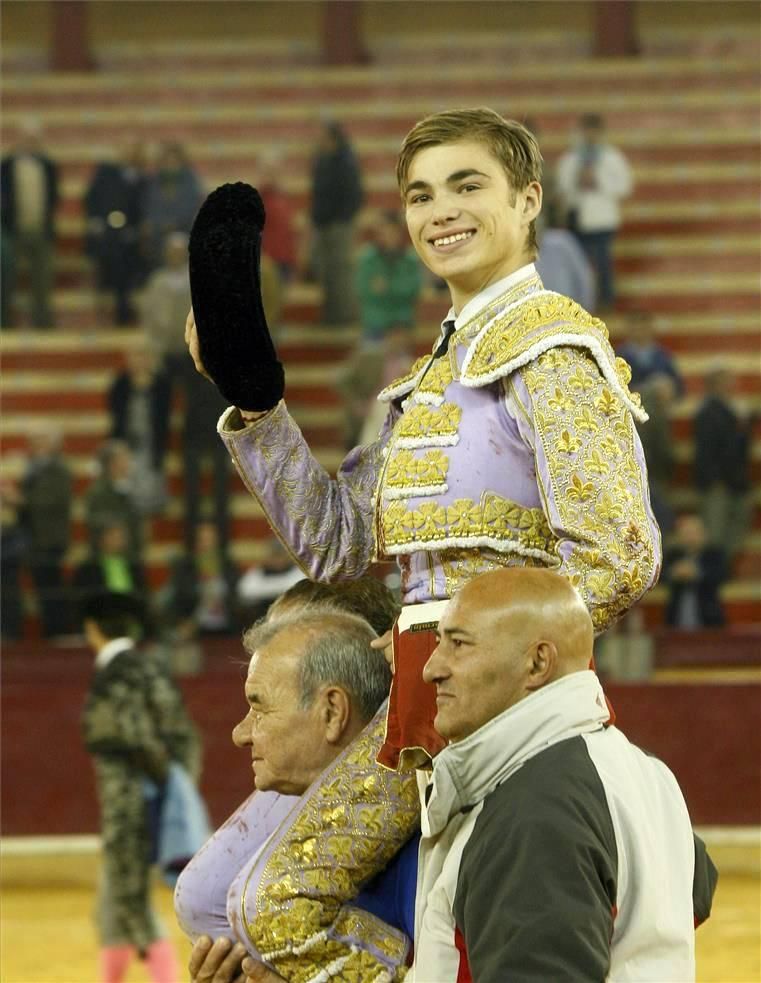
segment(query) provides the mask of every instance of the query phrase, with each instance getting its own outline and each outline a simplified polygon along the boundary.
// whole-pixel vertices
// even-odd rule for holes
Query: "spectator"
[[[700,495],[701,511],[710,543],[724,550],[730,562],[742,546],[749,529],[752,505],[750,489],[750,458],[753,428],[757,419],[755,412],[743,417],[731,399],[734,382],[732,374],[719,366],[706,376],[706,396],[696,415],[694,431],[695,451],[695,482]]]
[[[543,206],[535,221],[537,239],[540,243],[543,235],[548,225],[548,205],[557,202],[558,198],[554,169],[549,166],[547,159],[543,156],[541,180],[543,192]],[[530,117],[524,120],[524,126],[533,135],[541,150],[542,140],[541,129],[536,118]]]
[[[21,482],[21,525],[25,536],[29,568],[39,604],[43,636],[48,637],[66,634],[69,626],[68,608],[63,571],[63,564],[70,541],[70,519],[72,500],[72,483],[70,470],[61,453],[62,436],[59,432],[48,428],[33,435],[30,442],[30,458]]]
[[[220,549],[226,551],[229,540],[229,454],[216,433],[216,423],[228,404],[215,387],[195,371],[191,359],[182,365],[181,383],[184,395],[182,448],[185,515],[184,532],[185,550],[190,553],[194,552],[196,532],[202,510],[201,474],[205,463],[210,466],[212,480],[213,512]]]
[[[354,231],[354,220],[362,204],[363,196],[359,167],[355,155],[341,126],[334,122],[324,123],[312,164],[312,188],[311,217],[314,230],[314,258],[319,281],[323,291],[322,322],[328,325],[344,325],[352,322],[356,314],[352,262]]]
[[[102,528],[116,521],[124,525],[127,531],[128,553],[131,561],[141,562],[143,541],[141,516],[135,500],[134,489],[133,456],[126,441],[113,439],[106,442],[101,448],[98,455],[99,474],[89,488],[85,496],[85,514],[92,550],[98,551]]]
[[[189,163],[183,148],[179,143],[165,143],[161,149],[156,173],[148,183],[144,208],[144,228],[145,244],[151,269],[160,266],[167,236],[173,232],[189,233],[193,220],[204,195],[202,184]]]
[[[21,586],[21,571],[25,556],[25,539],[19,516],[22,500],[20,491],[14,481],[0,480],[0,576],[2,587],[0,591],[0,633],[3,641],[12,641],[20,639],[23,633],[23,604]]]
[[[414,357],[413,335],[409,328],[402,326],[394,326],[387,331],[380,348],[358,346],[336,382],[344,401],[344,444],[347,449],[376,441],[387,412],[385,405],[376,399],[377,392],[404,373]]]
[[[135,313],[131,297],[133,291],[141,285],[143,270],[140,236],[147,182],[145,146],[138,141],[125,145],[120,160],[103,162],[97,165],[84,199],[87,222],[86,251],[95,264],[99,314],[110,321],[112,316],[103,302],[103,294],[113,293],[115,304],[115,323],[121,326],[135,323]]]
[[[266,614],[271,603],[285,591],[304,578],[303,572],[294,562],[292,558],[278,540],[273,537],[266,543],[264,559],[261,564],[252,567],[243,574],[238,586],[239,601],[246,607],[245,622],[251,624]]]
[[[665,554],[663,579],[670,591],[666,611],[666,622],[669,626],[686,629],[721,626],[725,623],[725,617],[719,593],[721,585],[727,577],[726,561],[723,552],[718,548],[708,545],[704,523],[698,515],[686,514],[679,517],[676,522],[674,544]]]
[[[618,348],[618,354],[628,362],[632,372],[631,387],[637,391],[652,375],[667,375],[673,380],[676,396],[680,397],[684,395],[684,384],[671,353],[663,346],[655,342],[656,332],[653,315],[648,310],[638,309],[627,312],[625,319],[626,338]]]
[[[249,711],[233,732],[233,742],[254,756],[255,795],[243,803],[183,871],[174,896],[178,923],[192,939],[202,934],[234,936],[250,952],[264,952],[270,933],[290,910],[303,911],[313,907],[316,881],[324,858],[301,849],[297,875],[287,869],[265,882],[257,863],[275,844],[298,852],[299,824],[291,822],[298,799],[317,815],[345,813],[345,789],[340,757],[372,754],[373,735],[385,727],[385,702],[391,674],[382,654],[370,644],[376,635],[365,620],[346,612],[339,596],[331,606],[311,605],[260,623],[244,634],[244,647],[252,656],[245,688]],[[268,956],[268,961],[289,979],[394,980],[409,947],[399,932],[412,933],[416,847],[394,822],[384,826],[379,819],[378,804],[389,799],[414,817],[418,808],[412,773],[396,777],[388,773],[362,781],[364,807],[350,827],[342,823],[342,843],[356,834],[383,858],[383,873],[353,899],[351,888],[345,889],[348,919],[335,909],[314,942],[289,935],[280,951]],[[320,796],[316,777],[328,768],[332,787],[331,797]],[[231,967],[231,974],[214,974],[214,980],[237,980],[239,969]],[[191,972],[193,983],[212,977]],[[363,910],[377,916],[368,923]]]
[[[672,375],[660,374],[650,377],[641,389],[641,396],[649,416],[647,422],[637,422],[637,428],[642,444],[647,466],[652,508],[662,534],[666,535],[671,531],[674,522],[670,486],[673,477],[676,459],[671,423],[671,410],[676,396],[676,388]]]
[[[23,264],[28,267],[31,301],[31,315],[33,326],[39,328],[51,328],[54,322],[50,301],[53,284],[54,236],[54,216],[58,201],[58,171],[56,165],[43,149],[41,128],[36,121],[27,120],[21,126],[19,139],[15,149],[0,162],[0,187],[3,269],[1,327],[11,327],[14,319],[13,303],[17,282],[18,267]]]
[[[379,215],[374,232],[374,241],[364,248],[359,258],[356,283],[362,325],[361,346],[378,346],[392,328],[403,328],[412,334],[416,313],[416,306],[421,287],[421,269],[416,255],[410,244],[403,218],[398,212],[388,210]]]
[[[297,265],[297,256],[294,220],[294,207],[289,195],[283,189],[280,182],[282,163],[279,153],[274,152],[260,156],[257,165],[257,186],[265,208],[266,219],[262,242],[262,253],[275,263],[280,281],[283,286],[292,279]]]
[[[118,374],[109,390],[108,399],[112,425],[111,436],[127,443],[133,454],[134,500],[141,514],[150,514],[161,510],[165,502],[164,461],[167,445],[171,406],[171,384],[169,378],[160,368],[157,356],[146,340],[128,352],[126,368]]]
[[[596,295],[594,274],[586,255],[579,245],[578,240],[560,221],[558,209],[551,203],[544,207],[541,214],[546,216],[543,228],[539,230],[539,255],[535,264],[545,288],[570,297],[587,310],[594,311],[596,304]]]
[[[106,519],[98,528],[96,541],[88,558],[75,569],[72,579],[72,588],[76,599],[80,600],[93,592],[104,591],[144,596],[146,588],[145,574],[142,565],[131,555],[129,547],[129,532],[127,526],[119,520]]]
[[[237,593],[240,574],[236,565],[220,546],[215,523],[204,519],[198,524],[195,539],[195,550],[191,553],[187,552],[173,562],[169,583],[164,594],[163,608],[170,626],[184,640],[200,635],[233,635],[239,628]]]
[[[620,151],[605,141],[605,122],[598,114],[586,114],[581,117],[579,138],[576,146],[561,157],[556,168],[557,189],[569,211],[569,225],[580,241],[588,256],[597,275],[599,303],[603,309],[611,308],[615,299],[612,247],[614,238],[621,221],[619,202],[630,195],[633,187],[631,172],[627,160]]]
[[[141,300],[141,320],[146,334],[162,356],[168,373],[175,382],[180,380],[181,368],[188,359],[184,338],[185,319],[191,304],[191,298],[188,271],[188,239],[185,233],[175,232],[168,235],[164,249],[164,265],[153,272],[149,279]]]

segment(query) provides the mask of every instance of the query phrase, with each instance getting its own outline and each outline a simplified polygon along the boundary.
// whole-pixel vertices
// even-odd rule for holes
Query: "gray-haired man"
[[[370,647],[376,633],[362,618],[340,611],[323,608],[284,616],[252,628],[243,639],[251,658],[244,690],[249,711],[232,732],[236,746],[250,749],[260,816],[247,815],[247,860],[241,865],[235,823],[223,826],[182,875],[175,901],[181,925],[189,935],[198,938],[190,965],[192,981],[235,979],[244,949],[218,937],[212,952],[210,936],[220,935],[210,923],[206,899],[217,881],[231,885],[226,896],[227,931],[253,955],[270,964],[275,961],[284,977],[300,980],[299,970],[278,961],[275,907],[287,913],[289,925],[299,925],[298,947],[317,973],[354,947],[353,960],[373,978],[386,970],[391,980],[405,963],[411,931],[416,851],[412,842],[385,875],[394,886],[372,887],[354,902],[357,881],[367,882],[403,848],[418,811],[415,777],[377,770],[373,762],[385,728],[386,699],[392,677],[382,651]],[[323,891],[325,877],[339,884],[342,905],[336,905],[330,923],[315,924],[314,890]],[[356,836],[372,844],[373,869],[364,870],[367,859],[352,849]],[[334,834],[323,843],[314,838],[314,829],[328,822]],[[402,898],[403,913],[395,902],[389,911],[383,897]],[[393,800],[394,823],[380,821]],[[406,934],[376,917],[374,912],[407,930]],[[287,857],[287,870],[278,862]]]

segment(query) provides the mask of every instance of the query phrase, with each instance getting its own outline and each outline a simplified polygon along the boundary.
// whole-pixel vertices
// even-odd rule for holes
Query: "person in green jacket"
[[[417,302],[421,287],[421,274],[419,261],[409,242],[401,215],[395,211],[387,211],[380,214],[373,242],[367,245],[360,255],[357,270],[357,291],[361,315],[363,346],[381,344],[389,331],[397,327],[413,328]]]

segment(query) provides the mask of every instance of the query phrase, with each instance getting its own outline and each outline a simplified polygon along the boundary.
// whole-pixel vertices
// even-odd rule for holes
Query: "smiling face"
[[[412,243],[422,261],[449,285],[455,310],[459,312],[466,303],[488,285],[507,276],[531,260],[527,244],[530,224],[540,211],[542,192],[538,182],[530,182],[523,191],[511,188],[505,169],[483,142],[464,140],[423,148],[415,155],[410,164],[404,191],[405,214]]]
[[[291,629],[282,632],[254,653],[250,661],[245,687],[245,694],[249,707],[247,714],[233,730],[233,742],[240,748],[250,748],[256,788],[261,791],[271,790],[284,794],[301,795],[337,753],[327,739],[320,700],[316,698],[310,707],[302,708],[300,700],[299,670],[302,651],[311,638]]]

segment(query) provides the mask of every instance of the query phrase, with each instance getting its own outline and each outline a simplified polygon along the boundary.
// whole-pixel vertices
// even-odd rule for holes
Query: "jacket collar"
[[[457,330],[468,323],[483,310],[505,293],[524,281],[528,281],[537,276],[535,266],[533,262],[521,267],[512,273],[486,287],[464,305],[458,316],[454,311],[454,307],[450,309],[442,325],[449,320],[454,320]]]
[[[115,657],[123,652],[131,650],[135,647],[135,641],[128,637],[118,637],[107,642],[98,652],[95,659],[95,666],[96,670],[103,670]]]
[[[423,836],[434,836],[441,832],[453,816],[464,808],[474,806],[484,799],[529,759],[554,744],[571,737],[599,730],[609,720],[609,712],[601,685],[594,671],[586,670],[563,677],[532,694],[493,719],[462,741],[447,746],[435,759],[421,819]]]

